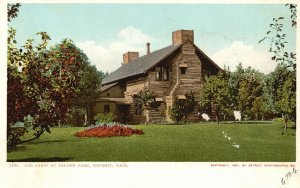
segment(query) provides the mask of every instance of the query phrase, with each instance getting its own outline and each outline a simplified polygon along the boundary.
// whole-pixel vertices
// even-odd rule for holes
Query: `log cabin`
[[[216,74],[223,70],[201,50],[194,44],[194,30],[179,30],[172,33],[172,44],[156,51],[150,52],[150,43],[146,43],[146,55],[139,57],[139,52],[126,52],[123,56],[123,62],[122,66],[103,79],[100,94],[93,108],[93,113],[115,113],[116,121],[126,123],[161,122],[172,122],[169,112],[173,104],[175,99],[185,100],[188,92],[193,90],[195,99],[198,103],[200,99],[200,90],[204,77]],[[158,105],[156,107],[141,111],[134,103],[134,96],[145,88],[148,88],[153,94]],[[186,117],[185,121],[199,121],[199,105],[196,105],[195,109]]]

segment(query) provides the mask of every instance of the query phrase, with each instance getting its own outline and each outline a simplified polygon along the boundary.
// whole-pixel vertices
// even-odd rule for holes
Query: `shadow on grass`
[[[13,160],[7,160],[7,162],[61,162],[69,160],[74,158],[55,157],[43,158],[34,157],[36,158],[28,158]]]
[[[215,121],[198,121],[200,122],[188,123],[164,123],[159,125],[186,125],[195,124],[200,125],[202,124],[209,125],[207,124],[211,125],[215,125],[232,124],[242,124],[240,125],[247,124],[271,124],[274,122],[270,121],[221,121],[218,123]]]
[[[44,141],[38,140],[34,141],[33,141],[25,143],[19,145],[18,144],[16,148],[8,148],[7,151],[8,153],[16,151],[22,151],[26,150],[27,146],[26,148],[26,145],[32,145],[45,144],[60,143],[65,142],[65,140],[46,140]]]
[[[37,140],[35,141],[34,141],[26,143],[27,144],[35,144],[33,145],[40,144],[47,144],[58,143],[65,142],[65,140]]]
[[[271,121],[230,121],[228,122],[223,122],[221,123],[234,124],[270,124],[273,122]]]

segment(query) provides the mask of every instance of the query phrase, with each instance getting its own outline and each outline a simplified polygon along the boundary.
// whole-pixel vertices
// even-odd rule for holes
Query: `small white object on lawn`
[[[207,121],[211,120],[210,119],[208,115],[204,113],[202,114],[202,118],[206,120]]]
[[[231,140],[231,137],[228,137],[228,140]]]
[[[240,146],[237,144],[233,145],[232,146],[238,149]]]
[[[235,120],[241,121],[241,112],[239,111],[233,111],[235,118]]]

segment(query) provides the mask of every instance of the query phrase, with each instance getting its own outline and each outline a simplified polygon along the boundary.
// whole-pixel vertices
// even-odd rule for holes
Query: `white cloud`
[[[107,44],[98,44],[94,41],[89,41],[79,42],[75,44],[88,56],[91,61],[97,68],[97,69],[105,72],[108,71],[110,72],[115,70],[120,67],[123,60],[123,54],[128,51],[136,51],[140,53],[140,57],[146,53],[146,43],[151,41],[151,37],[145,34],[137,28],[130,26],[124,29],[123,29],[116,34],[116,39]]]
[[[267,52],[262,52],[258,51],[253,47],[255,46],[244,44],[243,42],[239,41],[234,41],[230,46],[212,55],[212,59],[222,68],[225,66],[229,66],[231,71],[232,71],[236,70],[236,66],[241,62],[243,67],[248,67],[250,66],[255,69],[259,70],[259,71],[267,74],[268,73],[272,72],[276,67],[276,63],[273,61],[271,61],[271,54]]]

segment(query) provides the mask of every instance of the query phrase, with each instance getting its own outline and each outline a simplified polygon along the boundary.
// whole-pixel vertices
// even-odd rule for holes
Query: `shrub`
[[[172,120],[173,120],[177,123],[181,121],[185,114],[184,111],[184,106],[182,102],[183,101],[181,101],[177,99],[176,98],[173,106],[174,107],[172,107],[170,112],[171,114],[170,113]]]
[[[113,122],[115,118],[114,114],[110,113],[107,114],[99,113],[95,116],[94,115],[94,120],[95,120],[97,124],[102,123],[109,123]]]
[[[171,119],[175,121],[177,123],[181,121],[185,117],[186,120],[187,116],[187,115],[194,111],[196,105],[196,101],[194,95],[194,91],[190,91],[190,92],[185,94],[186,98],[185,100],[181,100],[177,98],[175,98],[173,107],[172,107],[170,111]]]
[[[138,129],[134,129],[130,127],[124,126],[116,125],[114,126],[102,126],[94,127],[89,129],[83,130],[85,131],[78,132],[74,135],[77,137],[107,137],[124,136],[129,136],[133,134],[137,134],[139,135],[144,134],[143,130]]]

